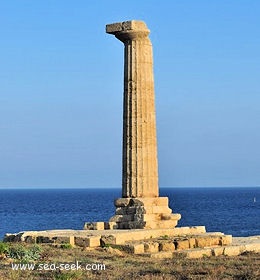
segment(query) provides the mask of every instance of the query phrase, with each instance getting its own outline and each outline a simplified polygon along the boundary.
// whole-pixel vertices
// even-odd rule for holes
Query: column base
[[[135,198],[120,198],[115,200],[116,212],[114,216],[110,218],[109,222],[113,222],[116,223],[116,229],[145,229],[168,228],[174,228],[177,224],[178,220],[180,220],[181,216],[180,214],[173,214],[171,209],[168,206],[168,197],[158,197],[144,198],[139,197]]]

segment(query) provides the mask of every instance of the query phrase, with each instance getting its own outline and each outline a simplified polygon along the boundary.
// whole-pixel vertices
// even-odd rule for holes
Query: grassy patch
[[[65,244],[62,244],[61,243],[60,248],[65,249],[71,249],[74,247],[72,245],[68,243],[63,243]]]
[[[7,243],[1,242],[0,243],[0,254],[8,254],[9,250],[9,245]]]
[[[24,261],[28,261],[26,262],[38,260],[41,256],[41,251],[42,251],[41,247],[37,245],[32,245],[34,246],[27,247],[23,245],[18,243],[19,244],[15,244],[9,247],[9,251],[7,255],[9,258]]]
[[[162,260],[160,259],[152,259],[145,257],[136,255],[126,254],[122,257],[117,256],[110,253],[105,249],[100,248],[93,250],[84,250],[81,248],[68,248],[64,249],[48,245],[42,245],[37,249],[36,245],[12,244],[6,246],[2,245],[3,250],[11,250],[16,262],[32,260],[37,264],[42,263],[53,263],[57,264],[66,263],[76,263],[77,260],[81,265],[97,263],[105,263],[106,269],[101,271],[95,270],[85,270],[71,271],[73,270],[40,271],[36,270],[32,271],[13,271],[7,259],[0,259],[0,279],[22,280],[24,279],[28,280],[32,279],[37,280],[66,280],[105,279],[110,280],[119,279],[126,280],[133,279],[180,280],[191,279],[220,280],[224,279],[241,280],[256,280],[260,279],[260,254],[249,253],[234,257],[228,257],[224,256],[216,257],[210,257],[198,259],[187,259],[177,256],[171,259]]]

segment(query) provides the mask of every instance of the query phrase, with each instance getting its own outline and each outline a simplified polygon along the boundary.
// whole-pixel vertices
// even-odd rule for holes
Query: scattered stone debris
[[[141,255],[153,258],[172,258],[177,255],[181,255],[188,258],[198,258],[208,256],[217,256],[224,255],[233,256],[248,252],[260,252],[260,236],[246,237],[234,237],[218,232],[207,233],[204,226],[196,227],[184,227],[169,229],[157,229],[109,230],[60,230],[38,231],[22,232],[15,234],[6,234],[4,240],[6,242],[46,243],[54,245],[63,244],[70,244],[74,246],[82,247],[85,251],[94,248],[103,248],[112,254],[122,255],[125,254],[134,254]]]

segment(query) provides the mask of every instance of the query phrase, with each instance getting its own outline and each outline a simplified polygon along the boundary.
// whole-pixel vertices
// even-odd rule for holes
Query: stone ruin
[[[127,253],[140,254],[156,258],[171,258],[179,254],[192,258],[207,256],[230,255],[238,255],[244,252],[253,251],[260,252],[260,237],[239,238],[233,242],[232,236],[217,232],[207,233],[204,226],[176,227],[178,220],[182,218],[180,214],[173,214],[168,205],[168,197],[159,197],[156,128],[154,91],[152,47],[149,37],[149,30],[144,22],[133,20],[106,25],[106,32],[113,35],[124,43],[124,99],[123,122],[123,162],[122,197],[115,200],[116,214],[107,222],[97,222],[85,223],[84,230],[73,230],[69,229],[63,230],[29,231],[5,235],[4,241],[9,242],[47,243],[57,246],[63,243],[69,243],[76,246],[93,248],[95,247],[118,246]]]
[[[113,228],[122,229],[143,229],[166,228],[174,228],[181,217],[181,214],[172,214],[172,210],[168,207],[168,197],[159,197],[158,178],[157,143],[156,130],[155,103],[154,85],[152,45],[148,36],[150,32],[146,25],[143,21],[132,21],[123,22],[106,25],[106,32],[113,35],[124,44],[124,94],[123,117],[123,165],[122,188],[122,198],[115,200],[116,213],[109,222],[114,223]]]

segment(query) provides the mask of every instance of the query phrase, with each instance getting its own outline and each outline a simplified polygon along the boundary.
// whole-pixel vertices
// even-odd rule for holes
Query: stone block
[[[143,254],[145,250],[144,249],[144,244],[140,243],[141,244],[134,244],[128,245],[128,250],[130,253],[137,254]]]
[[[161,213],[167,214],[171,214],[172,212],[172,210],[167,206],[153,206],[152,210],[154,214],[163,214]]]
[[[122,221],[123,215],[115,215],[113,216],[109,219],[109,222],[119,222],[121,218]]]
[[[144,213],[144,211],[142,208],[140,212],[140,208],[135,206],[130,206],[132,207],[126,207],[125,210],[125,214],[130,215],[131,215],[135,214],[139,212]]]
[[[123,198],[115,200],[116,210],[116,215],[110,218],[109,222],[117,222],[117,229],[140,229],[147,228],[145,229],[173,228],[177,225],[177,221],[182,217],[178,214],[172,214],[172,210],[168,206],[168,197],[145,197],[139,198]]]
[[[223,255],[224,249],[224,247],[216,247],[211,249],[212,251],[212,255],[214,256],[218,256]]]
[[[112,34],[116,32],[122,31],[122,24],[121,22],[119,23],[107,24],[106,27],[106,33],[110,33]]]
[[[171,220],[149,220],[151,221],[146,221],[146,223],[145,228],[148,229],[172,229],[177,225],[177,221]]]
[[[196,239],[192,237],[190,238],[189,239],[189,248],[196,248]]]
[[[101,237],[99,236],[92,236],[88,238],[87,239],[87,247],[99,247],[100,245],[100,241]]]
[[[25,242],[26,238],[30,236],[33,238],[33,236],[37,236],[34,234],[36,233],[31,231],[29,232],[21,232],[16,235],[14,239],[14,242],[18,242],[22,241],[20,242]]]
[[[98,247],[100,246],[100,242],[101,236],[92,236],[88,237],[75,237],[75,245],[82,247]]]
[[[144,206],[144,203],[142,199],[140,198],[141,199],[137,198],[131,198],[129,202],[129,206]]]
[[[159,228],[159,221],[155,221],[151,220],[152,221],[145,221],[145,229],[149,229],[147,230],[151,229],[155,229]]]
[[[143,216],[144,214],[134,214],[133,217],[132,221],[141,222],[145,221],[144,220],[144,217]]]
[[[208,257],[212,255],[211,249],[207,248],[208,249],[198,249],[186,250],[185,253],[187,258],[197,258]]]
[[[159,220],[158,227],[159,228],[170,229],[175,227],[176,226],[178,221],[174,220],[161,220],[160,222]]]
[[[214,245],[219,245],[219,237],[209,236],[198,236],[200,237],[196,237],[196,246],[202,248]]]
[[[15,236],[16,238],[16,234],[12,234],[6,233],[3,239],[3,242],[14,242]]]
[[[89,247],[89,240],[86,239],[88,238],[79,237],[75,237],[75,245],[81,247]]]
[[[211,236],[210,242],[210,246],[216,246],[220,245],[220,236]]]
[[[36,236],[26,236],[24,241],[27,243],[31,243],[32,244],[37,242],[37,240]]]
[[[157,242],[147,242],[149,243],[144,243],[144,250],[145,252],[154,253],[159,251],[159,243]]]
[[[124,255],[119,249],[110,247],[106,247],[108,248],[105,248],[105,251],[113,255],[118,256],[123,256]]]
[[[105,226],[104,228],[104,222],[95,222],[94,225],[94,229],[97,230],[104,230]]]
[[[117,215],[113,216],[112,218],[110,218],[109,222],[126,222],[133,221],[134,218],[133,215]]]
[[[208,257],[212,256],[212,252],[210,248],[198,248],[194,249],[191,249],[187,250],[177,251],[173,252],[173,257],[176,256],[181,256],[185,258],[191,258],[189,259],[196,258]]]
[[[106,230],[110,230],[117,229],[117,223],[115,222],[104,222],[104,229]]]
[[[179,214],[175,214],[169,213],[167,214],[161,214],[161,219],[164,220],[179,220],[181,219],[181,215]]]
[[[123,215],[127,214],[126,211],[126,207],[117,207],[115,213],[115,215]]]
[[[169,251],[163,251],[161,252],[155,253],[151,253],[150,256],[151,258],[156,259],[164,259],[171,258],[173,257],[173,253]]]
[[[116,243],[116,237],[112,235],[103,235],[102,237],[101,235],[100,241],[100,245],[103,247],[109,245],[115,245]]]
[[[142,217],[144,221],[159,221],[160,219],[160,215],[158,214],[143,214]]]
[[[115,200],[114,203],[117,208],[121,207],[123,208],[127,207],[129,208],[133,207],[143,206],[149,210],[150,208],[148,207],[153,207],[158,206],[165,207],[169,209],[168,204],[168,197],[157,197],[153,198],[120,198]]]
[[[149,29],[147,27],[145,23],[145,22],[137,20],[133,20],[129,21],[123,22],[123,30],[139,30],[137,31],[145,30],[145,31]]]
[[[143,206],[143,213],[146,214],[153,214],[153,206],[149,206],[145,205],[147,206]]]
[[[145,207],[150,206],[164,206],[168,207],[168,197],[158,197],[152,198],[146,197],[148,198],[138,198],[138,200],[142,202]]]
[[[175,240],[174,243],[176,250],[184,250],[189,248],[190,247],[189,242],[189,240],[188,239],[185,239],[181,240]]]
[[[114,202],[115,207],[125,207],[129,204],[130,200],[130,198],[118,198],[120,199],[116,199]]]
[[[145,23],[142,21],[131,20],[131,21],[120,22],[116,23],[108,24],[106,26],[106,33],[112,34],[116,34],[119,32],[124,32],[132,30],[139,31],[149,31]]]
[[[226,246],[225,245],[223,254],[227,256],[236,256],[240,254],[241,252],[241,248],[242,250],[241,246]]]
[[[131,232],[131,230],[129,231],[122,231],[122,234],[121,232],[113,234],[113,236],[115,236],[116,241],[116,245],[122,245],[129,242],[138,241],[142,240],[143,238],[142,234],[139,235],[139,232]]]
[[[14,242],[21,241],[19,237],[17,234],[6,234],[4,237],[3,242]],[[19,238],[19,240],[17,239]]]
[[[171,216],[172,218],[171,214],[161,214],[161,220],[171,220]]]
[[[173,242],[169,241],[165,242],[160,242],[159,245],[159,251],[171,251],[171,252],[175,250],[175,244],[174,246]]]
[[[173,213],[175,214],[171,214],[171,220],[176,220],[177,221],[181,219],[181,214],[177,213]]]
[[[260,243],[248,243],[250,244],[245,244],[244,246],[245,250],[243,251],[248,251],[248,252],[252,251],[258,253],[260,252]]]
[[[58,244],[62,244],[67,243],[73,245],[74,245],[74,236],[55,236],[57,237],[53,237],[52,239],[54,242],[54,243]]]
[[[74,236],[70,236],[69,239],[69,244],[72,244],[70,245],[75,246],[75,237]]]
[[[124,229],[128,229],[126,228],[133,229],[144,229],[142,228],[146,227],[146,222],[142,221],[132,221],[128,223],[128,227],[124,227]]]
[[[104,230],[104,222],[86,222],[84,225],[83,229],[86,230]]]
[[[118,222],[116,223],[117,225],[117,229],[130,229],[131,227],[130,228],[130,223],[134,223],[132,222]],[[134,226],[133,228],[135,228]]]
[[[224,235],[220,237],[219,245],[222,245],[223,246],[232,244],[232,235]]]
[[[94,230],[94,226],[93,222],[86,222],[84,225],[83,230]]]
[[[206,231],[205,226],[195,226],[191,227],[178,227],[174,228],[174,234],[177,235],[188,235],[199,234],[206,233]]]
[[[47,236],[37,236],[36,239],[36,243],[54,243],[54,241],[51,237]]]

